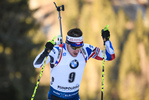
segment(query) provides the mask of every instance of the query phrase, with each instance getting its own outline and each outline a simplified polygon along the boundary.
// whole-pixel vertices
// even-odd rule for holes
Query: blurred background
[[[56,35],[60,34],[60,30],[58,17],[58,13],[53,2],[55,2],[59,6],[63,4],[65,7],[65,11],[61,12],[62,20],[63,37],[64,41],[68,30],[76,27],[80,28],[83,32],[84,42],[100,47],[100,49],[103,49],[103,42],[101,36],[101,31],[108,23],[111,34],[110,41],[111,39],[116,55],[116,59],[105,63],[105,67],[104,100],[149,100],[149,0],[2,0],[0,3],[0,100],[29,100],[32,96],[41,68],[37,69],[33,67],[33,62],[35,58],[44,48],[45,43]],[[101,81],[102,61],[98,61],[90,58],[85,68],[80,88],[80,96],[81,100],[100,100],[101,94]],[[38,88],[34,100],[47,100],[47,94],[49,90],[50,80],[50,67],[48,63],[45,68]]]

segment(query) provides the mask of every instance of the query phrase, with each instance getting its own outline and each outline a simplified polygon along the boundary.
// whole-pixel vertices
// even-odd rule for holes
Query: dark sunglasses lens
[[[81,47],[75,47],[71,46],[72,49],[74,50],[81,49]]]

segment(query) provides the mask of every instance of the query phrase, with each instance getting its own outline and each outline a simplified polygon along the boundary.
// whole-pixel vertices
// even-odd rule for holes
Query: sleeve
[[[99,60],[103,60],[103,50],[101,50],[97,47],[95,47],[91,45],[86,45],[85,47],[88,57],[87,56],[88,59],[93,58]],[[115,55],[113,47],[111,41],[110,40],[105,42],[105,48],[106,46],[105,50],[106,48],[105,53],[105,60],[108,61],[115,59]]]
[[[40,54],[37,55],[33,63],[33,65],[35,68],[39,68],[42,67],[45,61],[46,57],[44,53],[44,49]],[[47,59],[46,64],[50,62],[51,67],[53,67],[55,63],[56,59],[57,56],[56,56],[58,53],[58,49],[57,48],[59,47],[54,47],[50,52],[47,57]]]
[[[115,59],[115,55],[113,47],[111,41],[109,40],[110,41],[106,41],[105,44],[105,59],[106,61],[110,61],[114,59]],[[97,46],[95,52],[94,50],[95,54],[91,57],[96,59],[99,60],[103,60],[103,50],[100,50]]]

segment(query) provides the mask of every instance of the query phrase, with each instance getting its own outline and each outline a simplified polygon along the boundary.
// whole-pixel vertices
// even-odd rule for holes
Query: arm
[[[100,48],[92,46],[92,45],[85,44],[84,47],[85,47],[85,51],[86,51],[88,56],[87,59],[90,60],[88,59],[93,58],[97,60],[103,60],[103,50],[100,49]],[[110,40],[109,40],[105,42],[106,49],[105,56],[105,60],[108,61],[112,60],[116,57],[115,56],[114,50],[112,44]]]
[[[45,48],[35,59],[33,63],[33,64],[35,68],[39,68],[42,67],[42,66],[44,63],[46,57],[48,57],[46,63],[46,65],[49,61],[50,63],[50,58],[51,56],[49,54],[50,52],[53,48],[55,44],[53,41],[54,41],[53,39],[52,41],[48,41],[45,46]]]
[[[41,53],[37,55],[33,63],[33,65],[35,68],[39,68],[43,66],[44,62],[46,57],[48,56],[46,63],[47,64],[50,60],[49,56],[44,54],[46,53],[43,51]]]
[[[105,55],[105,60],[109,60],[108,61],[115,59],[115,54],[111,41],[106,41],[105,44],[106,48]]]
[[[105,27],[105,29],[102,29],[101,33],[103,33],[101,35],[103,39],[105,47],[106,47],[105,50],[105,60],[109,61],[114,59],[115,57],[115,55],[113,47],[111,41],[109,40],[110,36],[110,31],[106,28],[109,26]],[[92,51],[90,55],[89,54],[89,59],[91,57],[96,59],[99,60],[103,60],[103,50],[101,50],[97,47],[95,47],[97,48],[93,47],[89,49]]]
[[[105,60],[108,61],[115,59],[115,55],[113,47],[111,41],[106,41],[105,44],[106,48],[105,55]],[[96,51],[94,52],[98,52],[91,58],[94,58],[98,60],[103,60],[103,50],[101,50],[97,47],[96,46]]]

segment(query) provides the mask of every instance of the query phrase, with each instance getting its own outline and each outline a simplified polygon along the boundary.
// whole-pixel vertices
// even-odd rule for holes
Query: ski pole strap
[[[41,71],[37,82],[33,93],[31,99],[31,100],[35,100],[34,99],[36,93],[37,87],[38,89],[39,82],[41,78],[43,71],[47,60],[47,56],[45,60]]]
[[[58,37],[57,36],[53,37],[54,38],[50,41],[47,42],[51,42],[54,46],[55,44],[54,39],[56,39]]]

